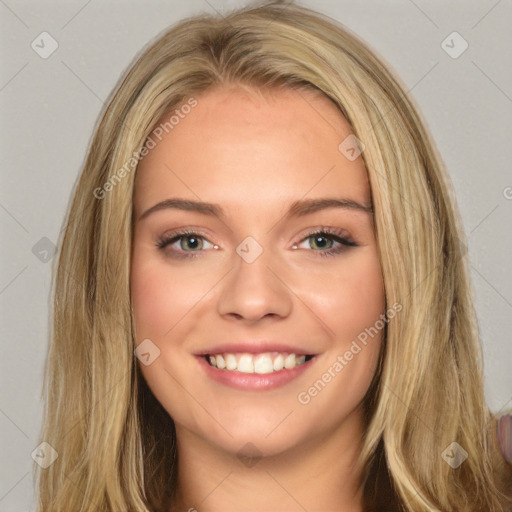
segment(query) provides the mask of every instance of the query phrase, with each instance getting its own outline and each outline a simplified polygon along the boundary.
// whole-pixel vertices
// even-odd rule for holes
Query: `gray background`
[[[244,2],[214,0],[111,2],[105,0],[42,2],[0,1],[1,37],[0,103],[1,107],[1,180],[0,197],[1,255],[0,294],[2,347],[0,392],[0,512],[34,510],[31,454],[38,442],[42,408],[40,389],[48,339],[51,272],[56,259],[51,257],[51,243],[57,242],[72,188],[83,162],[97,116],[119,76],[138,52],[157,34],[184,17],[201,12],[223,12]],[[466,231],[485,361],[486,395],[494,413],[512,405],[512,347],[509,339],[512,328],[512,267],[510,263],[512,211],[512,149],[510,123],[512,111],[512,62],[511,2],[495,1],[450,2],[409,0],[382,2],[318,0],[301,2],[335,18],[366,40],[397,73],[419,106],[449,170],[461,210]],[[469,43],[469,48],[455,60],[445,52],[440,43],[455,30]],[[45,30],[58,42],[58,50],[43,60],[30,45]]]

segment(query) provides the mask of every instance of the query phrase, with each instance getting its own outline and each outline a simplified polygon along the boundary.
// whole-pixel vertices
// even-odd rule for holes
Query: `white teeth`
[[[278,371],[284,368],[284,359],[282,355],[280,354],[274,359],[273,366],[274,371]]]
[[[237,368],[237,361],[236,357],[232,354],[227,354],[225,358],[226,368],[228,370],[236,370]]]
[[[254,373],[254,362],[252,356],[248,355],[242,355],[239,360],[237,368],[239,372],[248,373]]]
[[[254,362],[254,373],[265,374],[270,373],[274,371],[273,362],[270,356],[266,354],[262,354],[257,356]]]
[[[246,373],[266,374],[279,371],[283,369],[292,369],[306,362],[306,356],[293,354],[272,352],[272,353],[251,354],[247,353],[237,354],[229,353],[210,355],[207,358],[211,366],[215,367],[222,370],[235,371]]]
[[[219,355],[216,356],[216,364],[217,368],[222,369],[224,369],[226,366],[225,360],[224,360],[223,356],[219,354]]]
[[[295,367],[296,363],[296,358],[295,354],[290,354],[285,358],[284,362],[284,366],[286,369],[290,369]]]

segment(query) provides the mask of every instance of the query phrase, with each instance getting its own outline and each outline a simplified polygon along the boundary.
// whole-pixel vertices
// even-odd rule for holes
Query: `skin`
[[[299,217],[286,217],[287,208],[294,200],[340,196],[370,206],[370,188],[362,157],[350,161],[337,147],[351,132],[349,125],[331,101],[317,92],[286,89],[255,91],[240,87],[211,89],[195,97],[199,103],[142,159],[137,172],[134,197],[134,234],[131,275],[131,288],[137,344],[148,337],[161,353],[149,366],[139,363],[149,387],[176,423],[180,481],[175,509],[185,511],[194,507],[200,511],[362,511],[362,493],[358,474],[354,469],[363,430],[361,403],[376,369],[381,341],[380,332],[307,404],[299,403],[298,394],[308,390],[366,328],[373,325],[385,311],[384,289],[371,213],[352,209],[330,208]],[[261,391],[236,390],[205,377],[194,354],[221,342],[274,339],[306,349],[317,358],[300,376],[278,389]],[[171,196],[220,204],[227,214],[224,218],[170,208],[158,210],[140,219],[143,212]],[[184,227],[201,235],[199,251],[186,237],[161,250],[156,245],[160,237]],[[328,236],[321,247],[309,233],[327,227],[340,230],[358,246],[344,246]],[[252,236],[264,251],[253,263],[246,263],[235,250],[247,236]],[[240,454],[257,455],[253,465],[245,463]],[[340,253],[324,257],[319,253],[342,246]],[[177,254],[197,256],[178,259]]]

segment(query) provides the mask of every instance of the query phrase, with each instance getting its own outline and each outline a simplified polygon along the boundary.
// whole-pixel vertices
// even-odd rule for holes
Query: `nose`
[[[265,250],[255,261],[249,262],[235,254],[233,268],[221,283],[221,289],[217,305],[218,313],[223,316],[246,321],[250,323],[255,323],[266,317],[275,317],[285,318],[291,313],[293,293],[277,269],[272,264],[269,251]]]

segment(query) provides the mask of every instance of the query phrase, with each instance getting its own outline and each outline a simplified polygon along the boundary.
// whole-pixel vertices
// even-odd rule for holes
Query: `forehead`
[[[349,160],[338,147],[350,134],[352,129],[335,105],[324,95],[316,91],[284,89],[262,90],[232,87],[210,90],[196,96],[197,105],[179,116],[179,121],[160,133],[159,137],[152,136],[154,146],[139,164],[135,183],[135,209],[140,211],[169,196],[179,196],[231,205],[235,208],[270,208],[272,204],[280,205],[307,196],[332,195],[338,193],[362,202],[368,202],[369,190],[367,175],[362,159]]]

